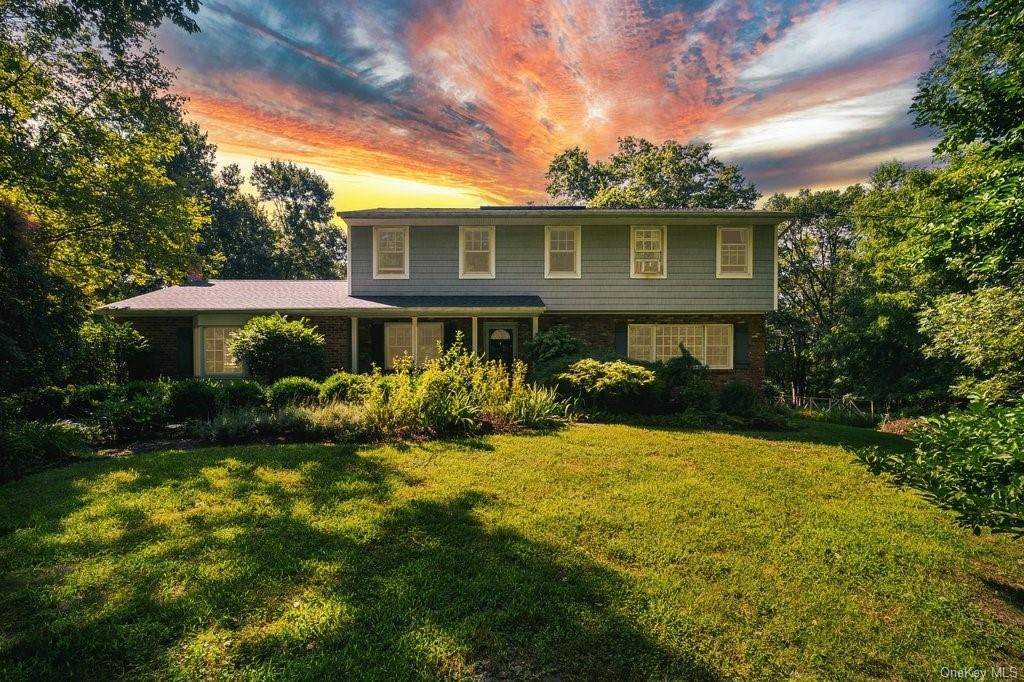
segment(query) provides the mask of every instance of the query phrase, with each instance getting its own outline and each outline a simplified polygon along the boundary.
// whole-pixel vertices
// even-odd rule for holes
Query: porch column
[[[539,332],[539,316],[532,316],[532,337],[536,337]]]
[[[413,364],[419,364],[418,353],[418,317],[411,317],[411,338]]]
[[[471,317],[471,350],[474,355],[478,354],[478,317]]]
[[[350,342],[351,346],[350,350],[351,356],[351,362],[350,367],[353,374],[358,373],[358,317],[350,317]]]

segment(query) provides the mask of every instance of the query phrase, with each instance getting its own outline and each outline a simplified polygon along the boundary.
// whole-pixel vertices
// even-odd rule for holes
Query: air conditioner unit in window
[[[637,274],[661,274],[661,260],[639,260],[637,263]]]

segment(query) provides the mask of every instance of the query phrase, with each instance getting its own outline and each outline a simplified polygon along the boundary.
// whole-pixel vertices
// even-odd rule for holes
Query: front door
[[[487,355],[490,360],[498,360],[510,367],[514,359],[514,342],[515,328],[511,327],[498,327],[489,329],[487,339]]]

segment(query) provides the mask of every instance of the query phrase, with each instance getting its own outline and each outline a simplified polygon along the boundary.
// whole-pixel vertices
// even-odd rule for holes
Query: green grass
[[[848,427],[810,423],[794,433],[734,435],[606,425],[578,425],[558,433],[400,447],[255,446],[152,453],[52,470],[0,487],[0,678],[403,678],[556,679],[717,678],[940,679],[940,669],[1020,664],[1024,645],[1024,544],[1001,537],[972,536],[913,493],[897,490],[854,463],[845,445],[905,446],[899,438]]]

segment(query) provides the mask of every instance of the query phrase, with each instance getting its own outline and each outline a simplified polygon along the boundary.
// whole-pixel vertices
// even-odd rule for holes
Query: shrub
[[[1019,537],[1024,536],[1024,399],[1008,407],[995,407],[975,402],[967,410],[925,419],[922,427],[911,431],[910,436],[916,445],[912,452],[885,453],[877,448],[864,449],[857,453],[858,458],[874,473],[886,472],[892,475],[897,483],[919,489],[929,499],[941,507],[955,512],[961,525],[972,528],[977,534],[984,526],[995,532],[1007,532]]]
[[[220,385],[214,381],[196,378],[183,380],[171,383],[168,389],[168,411],[171,416],[178,419],[207,419],[211,417],[217,412],[220,396]]]
[[[315,377],[321,375],[324,362],[325,338],[309,326],[307,318],[291,321],[282,315],[252,317],[229,342],[230,350],[255,378],[266,383],[270,383],[286,377],[295,376]]]
[[[422,434],[422,423],[421,404],[415,387],[414,378],[408,365],[399,364],[396,372],[389,374],[383,374],[377,369],[373,372],[364,403],[366,431],[369,437],[376,439],[403,439]]]
[[[839,405],[834,405],[833,407],[819,411],[810,412],[808,416],[816,420],[828,423],[865,428],[873,428],[879,423],[879,418],[875,416]]]
[[[320,401],[325,404],[336,401],[349,402],[360,400],[365,396],[367,381],[366,376],[342,372],[337,372],[329,377],[323,382],[320,393]]]
[[[119,440],[132,439],[150,435],[160,429],[167,423],[168,417],[166,385],[155,382],[139,382],[133,386],[126,387],[122,393],[111,397],[98,405],[95,414],[96,421],[102,428],[105,434]]]
[[[129,322],[121,323],[104,318],[97,320],[89,320],[84,323],[80,331],[80,354],[74,374],[78,380],[90,383],[119,383],[127,380],[130,367],[139,356],[144,355],[149,348],[148,342]]]
[[[220,388],[220,399],[221,407],[226,409],[258,407],[265,406],[267,399],[265,390],[259,383],[249,380],[236,380],[225,382]]]
[[[601,409],[631,411],[644,401],[645,395],[655,382],[656,376],[654,372],[644,367],[619,360],[607,362],[590,358],[576,361],[566,371],[559,375],[558,379],[564,391],[578,398],[586,404]]]
[[[64,401],[67,390],[54,386],[39,388],[29,392],[23,396],[22,417],[28,420],[49,421],[63,415]]]
[[[508,403],[508,412],[511,416],[514,424],[525,428],[538,429],[548,429],[563,425],[571,420],[571,403],[561,398],[555,389],[541,386],[525,385],[521,389],[513,390]]]
[[[733,416],[747,417],[752,415],[757,407],[758,399],[757,395],[753,388],[742,382],[734,381],[726,384],[721,390],[718,396],[718,404],[721,410],[727,414]]]
[[[364,430],[365,410],[364,406],[335,401],[319,406],[305,406],[297,408],[305,420],[306,424],[306,435],[312,439],[321,440],[330,440],[336,442],[350,442],[358,440],[362,437]]]
[[[319,397],[321,387],[319,383],[307,377],[294,376],[280,379],[266,389],[268,403],[272,408],[279,409],[290,405],[305,404],[316,402]]]
[[[583,343],[576,337],[571,335],[565,327],[557,326],[539,333],[526,343],[525,352],[527,359],[532,363],[546,362],[557,358],[575,355],[583,349]]]
[[[693,409],[705,411],[712,402],[712,392],[707,368],[683,348],[682,355],[663,362],[656,362],[652,368],[656,374],[658,385],[657,393],[659,401],[664,408],[673,411]]]
[[[337,402],[324,405],[287,406],[279,410],[270,410],[264,407],[227,409],[208,421],[195,422],[189,426],[193,436],[221,444],[232,444],[252,442],[258,439],[284,437],[294,441],[319,441],[352,442],[360,439],[363,434],[363,419],[364,411],[361,406]]]
[[[74,387],[70,387],[65,391],[64,412],[67,416],[77,418],[92,418],[95,414],[99,404],[115,395],[118,389],[116,385],[107,383],[90,384]]]
[[[51,463],[55,463],[82,456],[91,452],[90,433],[84,426],[65,421],[46,423],[34,421],[8,423],[0,431],[0,480],[11,480],[35,468]]]

